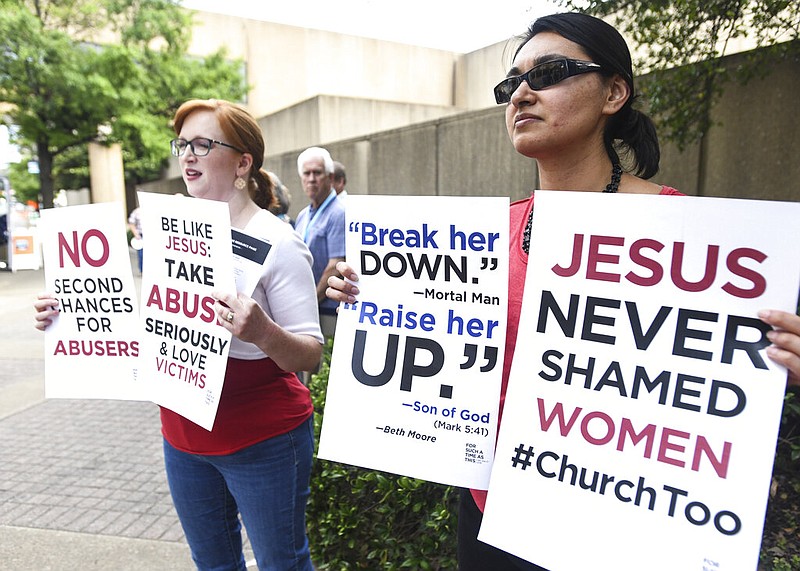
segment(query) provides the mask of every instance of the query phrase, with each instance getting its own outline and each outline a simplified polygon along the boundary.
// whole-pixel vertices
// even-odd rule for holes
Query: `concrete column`
[[[89,143],[88,147],[90,174],[91,194],[93,203],[118,201],[124,204],[126,199],[124,174],[121,145],[115,144],[107,146],[96,143]]]
[[[356,159],[353,171],[355,183],[354,186],[360,194],[369,194],[369,164],[370,142],[368,141],[359,141],[355,142],[355,155]]]

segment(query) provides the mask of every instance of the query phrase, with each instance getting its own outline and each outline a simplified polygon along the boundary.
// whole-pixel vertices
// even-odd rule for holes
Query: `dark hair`
[[[266,209],[276,203],[274,191],[274,184],[266,171],[262,168],[265,150],[265,143],[260,127],[254,118],[242,107],[228,101],[212,99],[206,100],[195,100],[187,101],[181,105],[174,116],[173,127],[176,134],[180,134],[185,119],[192,113],[196,111],[212,111],[216,116],[222,130],[230,145],[244,150],[252,156],[253,162],[248,180],[248,190],[253,201],[262,209]]]
[[[268,171],[268,175],[274,186],[275,202],[269,209],[275,216],[288,214],[290,206],[291,195],[288,189],[274,172]]]
[[[655,125],[647,115],[632,107],[637,96],[634,85],[631,55],[625,40],[615,28],[602,20],[586,14],[574,12],[555,14],[541,17],[534,21],[520,38],[521,42],[514,55],[533,37],[541,32],[552,31],[581,46],[592,60],[602,66],[607,75],[619,74],[630,87],[631,95],[623,107],[608,121],[604,134],[604,142],[607,153],[613,164],[620,163],[617,148],[631,155],[635,174],[647,179],[655,175],[659,170],[660,150]]]
[[[334,164],[333,179],[334,181],[342,180],[346,183],[347,179],[346,178],[346,171],[344,165],[338,161],[334,161],[333,164]]]

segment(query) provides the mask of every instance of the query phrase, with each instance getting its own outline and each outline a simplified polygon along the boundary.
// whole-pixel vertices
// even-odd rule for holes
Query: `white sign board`
[[[479,539],[554,571],[612,568],[616,570],[749,571],[756,569],[787,372],[765,356],[767,326],[756,317],[760,309],[773,308],[795,312],[800,281],[800,204],[720,199],[537,191],[531,249],[519,331],[485,513]]]
[[[99,203],[95,204],[42,210],[40,227],[45,264],[45,289],[59,300],[60,313],[45,333],[45,397],[50,398],[84,398],[146,400],[136,379],[136,367],[139,350],[137,295],[132,275],[130,257],[126,240],[122,205],[118,203]]]
[[[209,430],[213,427],[225,374],[231,337],[230,333],[218,324],[211,293],[215,290],[235,292],[228,203],[140,192],[139,201],[142,212],[142,230],[146,240],[142,282],[141,321],[143,329],[140,356],[140,376],[152,400]]]
[[[347,201],[347,259],[360,277],[358,302],[340,306],[318,457],[442,483],[486,489],[496,435],[507,306],[509,200],[500,198],[350,196]]]

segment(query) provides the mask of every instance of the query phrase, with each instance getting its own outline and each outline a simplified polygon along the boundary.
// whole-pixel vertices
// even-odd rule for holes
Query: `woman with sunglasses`
[[[239,513],[245,527],[260,570],[313,570],[305,528],[305,507],[310,491],[309,483],[313,449],[313,410],[309,392],[294,372],[314,369],[319,361],[323,339],[319,328],[316,295],[309,250],[291,227],[260,206],[274,203],[273,185],[267,171],[261,169],[265,146],[259,125],[247,111],[229,102],[215,100],[191,100],[180,106],[173,120],[177,138],[170,142],[173,154],[177,156],[189,195],[228,203],[231,226],[272,244],[253,295],[219,295],[214,305],[219,324],[233,333],[226,372],[214,428],[210,432],[163,407],[161,411],[164,457],[170,492],[198,570],[245,570]],[[35,303],[37,328],[45,330],[59,303],[50,295],[44,295]]]
[[[516,153],[537,160],[541,189],[673,195],[680,195],[677,190],[647,181],[658,171],[660,153],[655,128],[648,117],[633,107],[635,95],[631,57],[625,41],[615,29],[601,20],[584,14],[566,13],[538,18],[520,38],[508,76],[493,89],[497,103],[506,105],[506,126]],[[487,493],[481,490],[466,490],[462,493],[459,511],[458,554],[460,571],[505,570],[538,570],[542,568],[476,540]],[[507,333],[502,382],[501,411],[516,342],[528,257],[531,219],[534,195],[511,205],[509,300]],[[800,317],[785,312],[772,311],[761,314],[762,319],[777,329],[770,337],[775,346],[767,350],[771,357],[789,368],[791,383],[800,383]],[[353,303],[358,292],[357,285],[331,277],[327,294],[331,299]],[[337,270],[352,282],[359,278],[347,264],[340,263]],[[624,152],[633,172],[624,172],[617,152]]]

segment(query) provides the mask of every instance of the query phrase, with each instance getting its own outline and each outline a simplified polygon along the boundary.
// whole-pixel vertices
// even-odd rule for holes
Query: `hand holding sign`
[[[775,361],[786,367],[788,371],[788,384],[794,386],[800,386],[800,316],[788,312],[776,310],[763,310],[758,314],[760,319],[774,327],[775,331],[768,332],[767,337],[773,345],[766,349],[767,355]]]
[[[360,291],[356,283],[359,281],[359,276],[350,265],[343,261],[336,263],[336,269],[342,277],[331,276],[328,280],[328,287],[326,291],[326,296],[335,301],[342,303],[355,304],[356,298]]]

